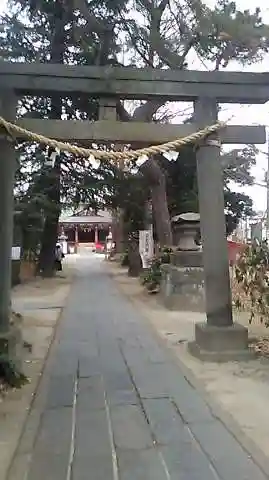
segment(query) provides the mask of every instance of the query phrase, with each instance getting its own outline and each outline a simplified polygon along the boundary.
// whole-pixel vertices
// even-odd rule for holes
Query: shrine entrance
[[[269,74],[258,73],[180,71],[125,68],[75,66],[45,64],[20,64],[1,62],[0,67],[0,96],[1,152],[3,160],[0,164],[0,209],[2,229],[0,241],[0,329],[4,338],[9,331],[10,281],[11,268],[9,259],[12,242],[12,225],[13,221],[12,200],[15,163],[15,150],[11,140],[15,138],[21,138],[42,143],[86,157],[93,155],[98,159],[108,158],[112,161],[128,158],[139,159],[138,167],[151,156],[172,150],[176,150],[189,143],[196,144],[197,170],[203,253],[207,323],[195,326],[195,343],[194,353],[209,358],[228,358],[230,351],[242,356],[247,352],[248,330],[233,323],[227,245],[225,226],[222,172],[220,161],[220,144],[256,144],[265,143],[265,127],[255,126],[220,125],[217,118],[218,103],[258,104],[267,102],[269,95]],[[19,97],[25,95],[33,96],[40,95],[48,96],[56,92],[61,96],[83,94],[100,100],[99,120],[95,122],[33,119],[16,120],[16,105]],[[117,122],[116,104],[119,99],[169,101],[191,101],[194,105],[194,123],[181,125],[158,125],[153,123]],[[102,152],[84,148],[93,142],[146,145],[138,151],[122,152]],[[80,147],[58,143],[74,140],[84,147]]]
[[[93,212],[86,208],[80,209],[72,215],[64,215],[59,218],[59,227],[60,237],[65,237],[67,244],[67,253],[77,253],[81,247],[84,248],[95,249],[97,245],[105,246],[106,240],[112,226],[112,217],[110,213],[106,211],[98,212]]]

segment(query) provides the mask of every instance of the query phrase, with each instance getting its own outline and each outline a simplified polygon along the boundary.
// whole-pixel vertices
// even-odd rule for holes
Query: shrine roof
[[[110,214],[107,214],[103,215],[75,215],[63,217],[60,218],[59,223],[62,224],[102,224],[106,223],[109,224],[112,222],[112,218]]]

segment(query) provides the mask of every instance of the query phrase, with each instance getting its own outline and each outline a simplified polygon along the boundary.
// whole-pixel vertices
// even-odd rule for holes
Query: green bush
[[[28,383],[30,383],[28,379],[22,372],[18,371],[16,367],[12,361],[5,355],[0,352],[0,381],[4,384],[10,387],[15,388],[19,388]]]
[[[171,261],[171,254],[173,251],[171,247],[163,247],[163,248],[160,253],[160,257],[162,265],[163,264],[169,264]]]
[[[161,264],[169,264],[171,260],[170,254],[172,253],[172,249],[169,247],[164,247],[161,251],[159,257],[153,258],[149,268],[146,273],[142,274],[142,284],[146,287],[149,292],[158,292],[161,282],[162,275],[161,270]]]
[[[157,290],[158,290],[159,287],[161,282],[161,259],[159,258],[154,258],[151,263],[149,269],[142,276],[142,283],[147,289],[150,292]]]

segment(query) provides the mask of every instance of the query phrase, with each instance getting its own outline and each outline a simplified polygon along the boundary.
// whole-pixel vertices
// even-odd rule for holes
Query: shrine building
[[[101,211],[95,212],[87,207],[79,210],[70,216],[66,215],[61,216],[59,222],[59,239],[67,241],[67,253],[74,253],[84,249],[95,249],[105,244],[106,238],[111,231],[112,225],[112,215],[107,211]]]

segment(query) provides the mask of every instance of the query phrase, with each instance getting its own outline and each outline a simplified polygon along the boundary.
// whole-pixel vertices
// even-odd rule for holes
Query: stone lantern
[[[182,251],[196,251],[200,250],[200,248],[195,241],[200,228],[200,215],[197,213],[188,212],[177,215],[172,218],[172,223],[177,243],[177,250]]]
[[[200,230],[200,216],[198,213],[188,212],[174,216],[171,220],[175,239],[176,249],[170,256],[171,263],[167,265],[162,265],[162,279],[160,292],[163,303],[168,309],[186,311],[204,311],[204,277],[202,251],[200,247],[196,242],[197,236]]]

